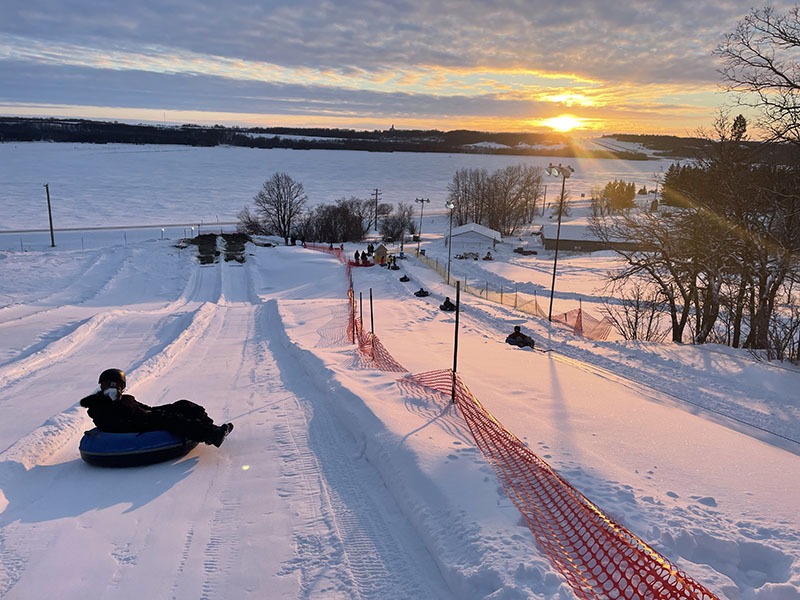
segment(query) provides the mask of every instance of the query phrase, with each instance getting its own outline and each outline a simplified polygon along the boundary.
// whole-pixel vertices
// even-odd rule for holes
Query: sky
[[[497,131],[548,131],[556,129],[588,133],[651,133],[687,135],[711,124],[720,107],[733,105],[735,99],[722,91],[714,49],[751,9],[750,2],[665,0],[619,2],[614,0],[395,0],[252,2],[241,0],[144,0],[124,4],[89,0],[4,0],[0,5],[0,115],[77,117],[138,121],[259,126],[340,127],[357,129],[422,128]],[[782,12],[792,4],[778,1],[771,5]]]

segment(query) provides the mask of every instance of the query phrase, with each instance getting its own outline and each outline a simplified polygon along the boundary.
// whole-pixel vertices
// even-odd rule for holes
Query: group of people
[[[373,244],[369,243],[367,246],[365,251],[360,251],[356,250],[354,256],[354,260],[357,265],[360,264],[367,265],[371,264],[369,258],[373,256],[375,248]]]
[[[399,270],[400,267],[397,264],[397,257],[394,255],[389,255],[386,259],[385,263],[388,268],[392,270]],[[384,261],[382,261],[380,266],[384,266]]]

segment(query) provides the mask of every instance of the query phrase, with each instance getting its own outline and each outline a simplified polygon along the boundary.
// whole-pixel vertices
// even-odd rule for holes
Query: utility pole
[[[377,232],[378,228],[378,205],[379,197],[382,191],[376,188],[373,193],[374,197],[375,208],[374,213],[374,228]]]
[[[50,196],[49,189],[49,184],[43,184],[46,190],[48,210],[49,221],[51,242],[51,247],[55,247],[54,238],[53,224],[51,206]]]

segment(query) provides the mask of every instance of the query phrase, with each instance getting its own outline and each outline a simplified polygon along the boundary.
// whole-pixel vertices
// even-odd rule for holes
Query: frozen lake
[[[204,148],[183,146],[107,145],[34,142],[0,144],[0,231],[48,228],[44,183],[49,183],[55,228],[70,228],[174,224],[211,224],[236,220],[237,213],[252,199],[264,181],[277,171],[284,171],[304,185],[311,206],[345,197],[369,198],[375,188],[381,189],[381,202],[413,202],[416,196],[432,200],[425,212],[442,212],[448,185],[456,171],[463,168],[484,168],[491,171],[519,163],[545,167],[549,162],[569,164],[576,169],[566,188],[573,199],[616,178],[652,188],[657,174],[665,172],[672,160],[630,161],[602,159],[573,159],[475,154],[399,153],[321,150],[255,149],[235,147]],[[553,178],[548,184],[548,199],[560,191],[559,179]]]

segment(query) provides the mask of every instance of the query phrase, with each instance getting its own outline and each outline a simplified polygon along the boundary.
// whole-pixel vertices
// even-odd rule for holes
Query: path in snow
[[[201,267],[186,257],[177,257],[190,272],[181,291],[149,297],[133,288],[138,279],[120,276],[136,260],[134,252],[106,268],[106,275],[31,308],[18,298],[11,318],[35,321],[54,338],[28,342],[0,368],[0,402],[6,414],[31,413],[11,420],[1,431],[4,451],[0,456],[0,594],[13,598],[45,597],[58,577],[60,597],[129,598],[196,598],[263,597],[266,589],[275,597],[407,598],[448,597],[449,592],[421,543],[353,439],[330,412],[327,387],[285,356],[294,347],[286,334],[274,296],[329,304],[334,315],[345,301],[313,295],[336,286],[315,285],[281,290],[280,283],[293,280],[269,275],[285,266],[267,256],[263,262],[225,263]],[[75,407],[79,390],[89,391],[98,370],[111,364],[126,367],[132,393],[145,403],[157,404],[188,396],[201,402],[216,421],[233,420],[237,429],[220,450],[202,445],[182,461],[122,471],[87,467],[76,455],[80,435],[89,424],[83,410]],[[316,273],[316,283],[339,274],[313,258],[301,268]],[[88,305],[84,323],[69,325],[78,308]],[[327,341],[343,340],[327,327]],[[124,301],[133,296],[144,308]],[[51,381],[62,381],[54,395]]]

